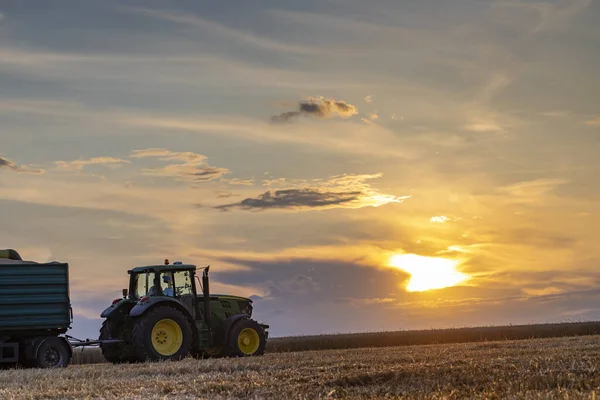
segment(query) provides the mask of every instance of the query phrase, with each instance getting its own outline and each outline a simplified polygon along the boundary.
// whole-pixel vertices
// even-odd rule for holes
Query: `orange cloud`
[[[598,126],[600,126],[600,117],[587,121],[586,122],[587,125]]]
[[[221,178],[223,175],[231,172],[229,169],[225,168],[211,166],[206,163],[207,156],[192,152],[176,152],[165,149],[157,148],[149,148],[151,149],[136,150],[132,152],[130,156],[134,158],[156,157],[163,161],[181,161],[181,164],[173,164],[160,168],[149,168],[144,170],[145,174],[156,176],[174,177],[178,180],[192,182],[203,182]]]
[[[85,160],[65,161],[56,161],[55,163],[59,168],[78,171],[83,170],[84,166],[91,165],[110,165],[108,164],[116,165],[124,163],[130,163],[130,161],[112,157],[106,157],[102,156],[100,157],[96,157]]]

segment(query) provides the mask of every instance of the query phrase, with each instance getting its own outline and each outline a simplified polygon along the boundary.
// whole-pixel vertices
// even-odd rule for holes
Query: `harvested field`
[[[82,398],[179,399],[271,398],[276,399],[350,398],[357,399],[410,397],[415,398],[567,398],[593,398],[600,394],[600,336],[591,335],[578,337],[492,342],[295,352],[270,354],[257,358],[200,360],[188,359],[178,362],[152,363],[113,366],[109,364],[74,365],[62,370],[0,370],[0,399],[78,399]]]
[[[347,349],[369,347],[381,347],[473,342],[509,340],[517,340],[538,338],[564,337],[600,334],[600,321],[595,321],[581,322],[500,326],[451,328],[447,329],[414,330],[347,334],[338,334],[269,338],[266,350],[269,353],[318,350]],[[76,352],[72,362],[75,364],[102,363],[106,361],[97,348],[79,349]]]

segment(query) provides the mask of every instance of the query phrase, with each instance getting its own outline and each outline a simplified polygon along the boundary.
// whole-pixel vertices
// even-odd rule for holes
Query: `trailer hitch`
[[[65,335],[69,343],[72,347],[75,347],[98,346],[102,344],[115,344],[123,342],[123,340],[116,339],[98,340],[84,339],[79,339],[69,335]]]

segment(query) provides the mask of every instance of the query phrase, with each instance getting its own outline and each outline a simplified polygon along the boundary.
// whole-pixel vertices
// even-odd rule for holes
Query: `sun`
[[[471,276],[455,270],[460,261],[442,258],[421,256],[414,254],[401,254],[392,256],[389,261],[390,265],[409,273],[411,277],[406,287],[407,290],[411,292],[424,291],[449,287],[459,284],[468,280]]]

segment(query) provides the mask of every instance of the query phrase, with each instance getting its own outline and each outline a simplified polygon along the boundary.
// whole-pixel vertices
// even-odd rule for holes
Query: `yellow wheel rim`
[[[152,344],[155,350],[160,354],[164,356],[170,356],[176,353],[181,347],[183,339],[183,335],[180,325],[171,319],[162,319],[156,323],[152,330]]]
[[[251,328],[244,328],[240,333],[238,337],[238,346],[241,351],[245,354],[250,355],[254,353],[258,350],[260,343],[260,339],[257,331]]]

